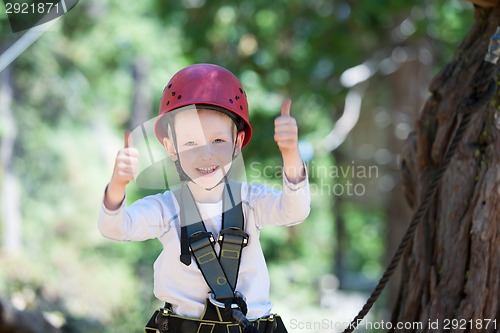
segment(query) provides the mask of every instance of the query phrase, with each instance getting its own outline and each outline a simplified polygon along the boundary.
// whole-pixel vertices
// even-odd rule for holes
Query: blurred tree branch
[[[5,253],[10,255],[19,253],[22,248],[22,244],[21,240],[22,234],[22,222],[20,200],[20,191],[19,182],[14,172],[13,167],[14,146],[18,135],[17,123],[12,108],[13,90],[13,86],[11,78],[11,68],[9,67],[0,72],[0,117],[2,126],[0,130],[1,143],[0,144],[0,161],[3,172],[0,176],[2,177],[0,196],[0,219],[3,223],[3,249]]]

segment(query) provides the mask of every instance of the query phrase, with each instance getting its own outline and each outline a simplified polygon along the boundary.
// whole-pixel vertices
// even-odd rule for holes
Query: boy
[[[281,114],[275,121],[275,139],[283,158],[283,191],[274,190],[262,185],[239,183],[229,180],[233,160],[250,140],[252,129],[249,121],[246,95],[238,79],[228,70],[212,64],[196,64],[185,68],[176,73],[164,89],[159,115],[155,125],[155,134],[166,150],[170,159],[174,161],[183,184],[179,189],[149,196],[135,202],[128,208],[124,207],[125,187],[133,179],[138,167],[138,151],[134,148],[124,148],[118,153],[112,177],[106,189],[97,225],[102,234],[110,239],[139,241],[158,237],[164,248],[154,265],[154,294],[167,305],[155,313],[145,330],[167,332],[287,332],[279,316],[271,315],[271,304],[269,300],[269,277],[259,240],[260,229],[267,225],[293,225],[301,222],[309,215],[310,197],[306,170],[299,154],[296,120],[290,116],[290,100],[283,102]]]

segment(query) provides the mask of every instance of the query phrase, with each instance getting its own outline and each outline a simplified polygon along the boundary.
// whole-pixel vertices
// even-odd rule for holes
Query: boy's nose
[[[202,147],[201,146],[201,150],[200,154],[202,158],[212,160],[214,157],[213,151],[210,146],[210,145],[207,144]]]

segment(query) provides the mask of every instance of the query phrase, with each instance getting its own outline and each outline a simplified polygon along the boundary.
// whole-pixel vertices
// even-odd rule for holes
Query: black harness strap
[[[224,192],[222,220],[222,229],[219,235],[218,240],[221,248],[219,256],[219,261],[221,266],[224,271],[233,290],[236,290],[237,282],[242,250],[248,243],[248,236],[244,231],[244,219],[241,198],[241,183],[238,183],[230,181]],[[233,198],[237,198],[236,202]]]
[[[224,303],[231,302],[235,297],[235,291],[240,263],[242,249],[248,244],[248,236],[244,231],[244,222],[241,201],[241,184],[229,180],[225,185],[223,197],[222,229],[218,238],[221,248],[219,256],[217,256],[214,246],[215,239],[211,233],[207,231],[193,197],[187,185],[183,185],[180,189],[173,191],[180,206],[181,232],[181,255],[180,260],[188,266],[191,262],[191,254],[193,255],[204,278],[214,295],[216,300]]]
[[[215,296],[216,299],[221,300],[232,300],[234,293],[223,269],[218,260],[214,247],[213,248],[214,240],[213,235],[209,232],[199,231],[191,235],[189,242],[192,253],[205,280]]]
[[[172,332],[179,333],[189,333],[193,332],[206,333],[226,333],[230,332],[243,333],[247,333],[244,328],[239,325],[232,322],[204,319],[196,319],[179,316],[172,313],[171,309],[167,305],[163,308],[156,311],[146,325],[144,333],[168,333]],[[251,321],[256,333],[286,333],[287,331],[280,316],[276,315],[270,315]],[[208,307],[212,307],[215,312],[216,307],[209,302]]]

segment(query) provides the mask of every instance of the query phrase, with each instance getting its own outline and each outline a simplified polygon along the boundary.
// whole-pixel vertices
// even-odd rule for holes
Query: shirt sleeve
[[[140,241],[149,239],[158,238],[170,229],[170,223],[175,217],[175,211],[170,192],[163,194],[159,194],[148,196],[136,201],[128,207],[125,207],[125,199],[117,210],[111,210],[105,207],[104,203],[102,203],[99,212],[97,225],[99,230],[104,237],[114,240],[123,241]],[[167,201],[172,201],[169,206]]]
[[[283,180],[283,189],[281,190],[264,185],[256,184],[249,185],[248,203],[253,209],[257,227],[261,228],[267,225],[284,226],[289,226],[301,223],[306,219],[310,211],[310,194],[307,170],[304,165],[306,172],[305,179],[297,183],[291,183],[284,175]]]

